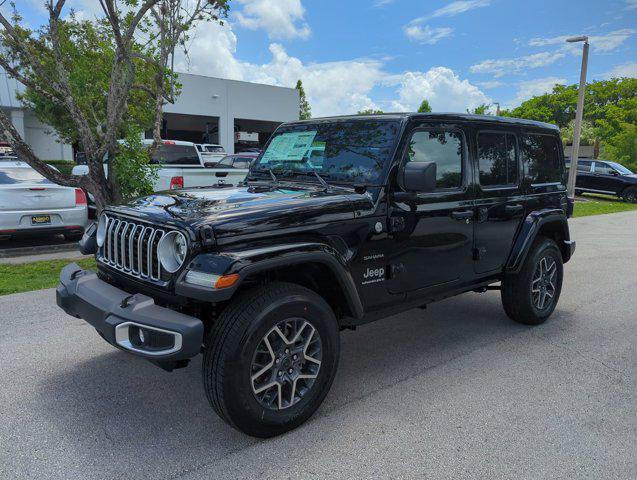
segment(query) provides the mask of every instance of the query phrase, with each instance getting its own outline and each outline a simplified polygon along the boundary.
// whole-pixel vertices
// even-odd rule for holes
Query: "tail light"
[[[76,206],[85,205],[87,205],[87,198],[85,192],[81,189],[76,187],[75,192],[75,200]]]
[[[170,183],[169,189],[171,190],[178,189],[183,189],[184,187],[184,181],[183,176],[175,176],[171,178]]]

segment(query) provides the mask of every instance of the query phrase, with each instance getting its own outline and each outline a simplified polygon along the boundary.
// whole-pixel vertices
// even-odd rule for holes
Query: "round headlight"
[[[172,273],[176,272],[182,266],[186,259],[187,251],[187,241],[185,237],[182,233],[175,231],[171,231],[162,237],[158,246],[158,255],[162,266],[167,272]]]
[[[99,218],[96,236],[96,240],[97,244],[100,248],[104,245],[106,234],[108,218],[106,214],[102,213]]]

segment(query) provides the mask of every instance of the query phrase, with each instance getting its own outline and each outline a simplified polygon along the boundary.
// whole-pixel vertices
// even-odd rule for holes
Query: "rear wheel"
[[[627,188],[623,191],[622,196],[623,200],[628,203],[637,203],[637,187],[631,187]]]
[[[523,266],[518,274],[508,276],[503,280],[501,294],[504,310],[511,319],[520,323],[531,325],[541,324],[551,315],[558,301],[561,291],[563,276],[563,266],[561,253],[554,240],[544,237],[538,237],[531,248]]]
[[[211,406],[228,424],[247,434],[258,437],[271,437],[295,428],[307,420],[321,404],[330,388],[337,368],[339,353],[338,325],[330,306],[313,291],[294,284],[276,282],[248,291],[234,300],[222,314],[210,333],[204,353],[203,366],[204,387]]]

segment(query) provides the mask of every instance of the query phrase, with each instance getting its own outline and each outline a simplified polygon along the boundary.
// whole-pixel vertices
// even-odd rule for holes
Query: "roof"
[[[405,112],[403,113],[387,113],[367,115],[354,115],[314,118],[307,120],[294,121],[288,123],[309,123],[317,121],[321,122],[326,121],[341,121],[364,120],[374,119],[378,120],[383,119],[393,119],[397,120],[412,119],[440,120],[449,121],[476,121],[504,125],[517,125],[528,126],[559,131],[559,128],[554,124],[519,118],[485,115],[454,113],[427,113]]]

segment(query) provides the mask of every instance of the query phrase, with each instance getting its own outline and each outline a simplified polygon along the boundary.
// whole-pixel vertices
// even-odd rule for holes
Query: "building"
[[[298,91],[294,89],[190,74],[180,73],[179,80],[183,88],[175,104],[165,105],[162,137],[166,139],[191,141],[197,143],[219,143],[230,153],[234,153],[236,147],[261,147],[280,123],[298,119],[299,105]],[[73,160],[74,152],[73,146],[61,143],[51,127],[39,121],[31,111],[24,109],[16,96],[24,87],[0,70],[0,107],[11,119],[16,128],[38,156],[44,160]],[[145,135],[150,138],[150,131]]]

